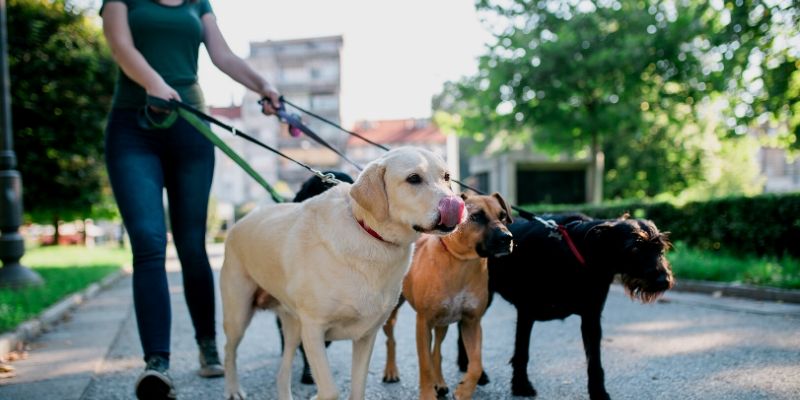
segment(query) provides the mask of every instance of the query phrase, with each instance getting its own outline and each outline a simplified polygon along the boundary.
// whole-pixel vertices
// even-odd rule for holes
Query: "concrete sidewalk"
[[[127,275],[68,315],[67,319],[29,344],[29,358],[13,362],[16,376],[10,379],[0,380],[0,399],[40,399],[133,398],[133,383],[144,366],[141,354],[132,301],[131,276]],[[183,349],[183,344],[190,343],[194,346],[193,331],[184,299],[180,271],[174,249],[170,248],[167,264],[172,300],[173,326],[172,347],[181,351],[173,353],[173,359],[192,358],[196,366],[196,349]],[[111,388],[98,387],[97,383],[102,376],[129,370],[130,381]],[[215,281],[218,281],[218,271],[222,261],[223,249],[222,245],[210,245],[208,251],[215,273]],[[218,332],[221,328],[219,296],[217,295]],[[220,344],[224,336],[219,332]]]
[[[800,389],[800,305],[763,302],[672,292],[657,304],[643,305],[630,301],[618,286],[612,288],[604,317],[605,335],[603,353],[608,390],[615,399],[786,399],[795,398]],[[132,307],[131,278],[127,276],[77,309],[69,319],[31,344],[29,359],[13,362],[17,377],[0,381],[0,400],[33,399],[133,399],[133,383],[144,366]],[[580,339],[579,319],[573,316],[564,321],[535,324],[529,372],[542,398],[587,398],[584,355]],[[178,389],[179,399],[222,399],[224,380],[197,377],[197,351],[185,301],[177,262],[173,255],[168,262],[173,317],[171,373]],[[280,345],[273,313],[257,313],[239,349],[239,370],[243,386],[252,399],[276,399],[275,381],[280,359]],[[512,351],[516,316],[513,307],[498,297],[482,322],[484,328],[483,365],[493,382],[477,390],[475,399],[510,399],[509,384],[511,370],[508,362]],[[407,306],[401,308],[396,331],[401,382],[384,385],[381,380],[385,357],[384,335],[379,333],[368,375],[367,399],[404,399],[417,397],[417,362],[415,346],[413,310]],[[348,398],[350,372],[350,343],[336,341],[327,351],[341,398]],[[443,346],[443,372],[452,390],[462,377],[455,367],[455,332],[452,328]],[[299,384],[300,362],[295,358],[292,389],[296,399],[308,399],[315,393],[314,386]],[[221,245],[208,249],[217,279],[222,260]],[[221,309],[217,295],[217,328],[219,349],[225,341],[221,326]]]

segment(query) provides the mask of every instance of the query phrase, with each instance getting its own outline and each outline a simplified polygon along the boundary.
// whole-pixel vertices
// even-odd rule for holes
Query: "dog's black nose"
[[[660,290],[664,290],[669,288],[670,286],[670,279],[668,275],[666,274],[660,274],[655,280],[654,282],[656,287]]]
[[[506,255],[512,252],[513,235],[510,232],[499,229],[495,229],[493,233],[491,238],[489,247],[492,254],[496,257]]]
[[[510,232],[499,230],[496,234],[496,240],[501,243],[509,243],[513,240],[513,236]]]

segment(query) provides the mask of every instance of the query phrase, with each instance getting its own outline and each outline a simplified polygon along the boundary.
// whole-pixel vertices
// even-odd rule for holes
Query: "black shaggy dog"
[[[294,197],[293,202],[301,202],[320,194],[333,187],[334,184],[325,182],[317,176],[313,176],[304,182],[299,190]],[[301,379],[301,383],[306,384],[313,384],[314,382],[306,356],[302,345],[299,345],[303,361],[303,369]],[[324,171],[323,174],[333,174],[336,179],[342,182],[350,183],[354,182],[353,178],[349,175],[343,172],[335,171]],[[276,321],[281,334],[281,349],[283,349],[283,334],[280,319],[276,317]],[[326,342],[326,347],[331,343]]]
[[[517,323],[514,353],[511,363],[513,368],[512,393],[516,396],[536,396],[537,392],[528,379],[527,370],[531,329],[534,322],[565,318],[573,314],[581,316],[581,330],[588,367],[588,391],[591,399],[610,399],[605,387],[601,356],[601,316],[611,283],[618,274],[630,298],[646,303],[654,302],[663,292],[675,285],[670,265],[664,255],[671,245],[665,233],[661,233],[651,221],[623,217],[615,220],[594,220],[580,214],[550,216],[563,230],[540,221],[518,221],[508,227],[515,239],[516,247],[509,256],[489,259],[490,291],[498,293],[517,308]],[[459,366],[463,369],[466,365],[466,357],[459,339]]]

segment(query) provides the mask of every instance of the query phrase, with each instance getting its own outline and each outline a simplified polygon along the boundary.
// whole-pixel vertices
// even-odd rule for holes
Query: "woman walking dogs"
[[[148,95],[169,100],[180,100],[198,108],[204,107],[203,95],[197,82],[197,62],[200,43],[205,44],[214,65],[233,79],[271,101],[264,103],[264,114],[275,114],[279,99],[277,91],[230,50],[218,27],[208,0],[104,0],[100,11],[105,35],[120,69],[106,131],[106,161],[112,188],[130,238],[133,252],[133,295],[138,328],[146,366],[136,383],[136,396],[141,399],[175,398],[176,394],[167,371],[169,367],[171,311],[165,264],[167,237],[162,190],[167,191],[172,232],[182,269],[184,292],[192,320],[199,349],[200,376],[214,377],[223,375],[215,340],[214,283],[205,248],[206,215],[214,162],[214,146],[183,119],[166,129],[153,129],[138,123]]]

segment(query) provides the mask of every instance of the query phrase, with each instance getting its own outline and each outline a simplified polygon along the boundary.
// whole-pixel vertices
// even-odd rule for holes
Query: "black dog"
[[[299,190],[294,197],[293,202],[301,202],[320,194],[333,187],[336,184],[325,182],[315,175],[304,182]],[[302,345],[299,345],[303,361],[303,369],[301,379],[301,383],[306,384],[313,384],[314,382],[305,352]],[[336,179],[342,182],[350,183],[354,182],[353,178],[344,172],[334,171],[324,171],[323,174],[333,174]],[[276,317],[277,324],[280,332],[281,344],[281,349],[283,349],[283,343],[284,339],[280,319]],[[325,342],[326,348],[331,342]]]
[[[573,314],[581,316],[581,330],[588,367],[588,390],[591,399],[608,399],[600,355],[601,337],[601,316],[610,287],[615,275],[619,274],[628,295],[645,303],[653,302],[674,284],[671,268],[664,254],[670,245],[665,233],[660,233],[651,221],[623,217],[615,220],[593,220],[581,214],[551,217],[561,228],[538,221],[518,221],[508,227],[515,239],[516,249],[508,256],[489,259],[490,291],[498,293],[517,308],[517,322],[514,355],[511,362],[513,368],[512,393],[516,396],[536,396],[536,391],[527,377],[530,338],[533,322],[563,319]],[[459,339],[459,367],[463,370],[466,366],[463,345]]]

